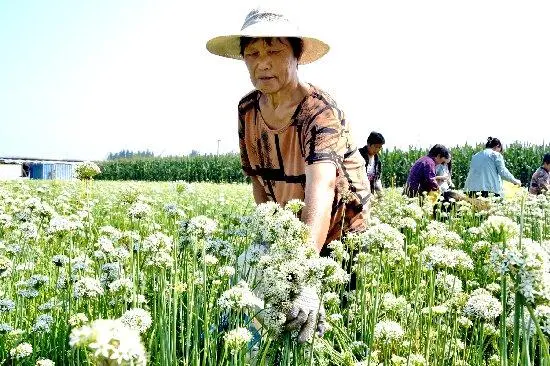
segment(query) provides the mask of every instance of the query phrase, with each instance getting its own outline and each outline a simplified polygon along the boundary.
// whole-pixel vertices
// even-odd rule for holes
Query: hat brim
[[[264,37],[294,37],[302,39],[303,43],[303,47],[302,54],[298,61],[298,64],[306,64],[311,63],[319,59],[329,51],[330,47],[324,42],[316,38],[291,35],[276,35],[270,34],[260,35],[256,34],[252,35],[241,34],[239,35],[231,35],[219,36],[211,39],[207,42],[206,47],[209,52],[216,55],[229,58],[243,60],[243,58],[240,53],[240,41],[241,37],[263,38]]]

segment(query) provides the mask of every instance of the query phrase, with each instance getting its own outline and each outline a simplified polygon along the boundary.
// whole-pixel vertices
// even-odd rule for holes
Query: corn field
[[[106,180],[174,181],[179,180],[191,182],[242,183],[247,181],[242,172],[238,154],[226,154],[224,155],[209,155],[182,157],[156,158],[136,158],[97,162],[103,172],[95,179]],[[507,147],[504,152],[505,160],[510,171],[525,185],[529,182],[532,174],[540,166],[544,153],[549,152],[550,148],[545,145],[533,145],[514,143]],[[382,178],[384,186],[388,187],[404,185],[410,168],[417,159],[428,152],[425,150],[411,147],[406,152],[398,149],[388,150],[383,150],[380,156],[383,166],[383,173]],[[474,153],[482,149],[482,144],[475,147],[467,145],[451,148],[452,160],[452,175],[453,181],[457,187],[462,187],[467,175],[471,158]]]

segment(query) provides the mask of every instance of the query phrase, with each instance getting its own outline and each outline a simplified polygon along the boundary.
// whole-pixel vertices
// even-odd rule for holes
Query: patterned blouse
[[[256,90],[243,97],[238,106],[239,122],[238,130],[242,168],[247,176],[256,176],[263,187],[269,200],[285,205],[291,199],[304,200],[306,179],[305,166],[322,162],[331,162],[337,169],[337,179],[329,229],[325,244],[340,238],[342,234],[347,232],[351,219],[363,211],[368,218],[371,194],[365,170],[365,162],[359,153],[353,140],[349,126],[343,113],[329,95],[314,86],[310,86],[309,92],[298,106],[288,125],[276,130],[267,126],[260,112],[259,104],[261,92]]]

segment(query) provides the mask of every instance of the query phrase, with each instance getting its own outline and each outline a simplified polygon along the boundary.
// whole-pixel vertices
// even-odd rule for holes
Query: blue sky
[[[101,159],[122,149],[151,150],[158,155],[185,154],[193,150],[216,152],[218,138],[221,152],[237,151],[236,103],[251,87],[244,64],[210,55],[203,46],[211,36],[238,31],[246,14],[258,1],[106,1],[0,1],[0,156],[27,156],[49,158]],[[370,130],[380,130],[386,137],[388,147],[427,146],[437,143],[452,145],[482,141],[489,135],[500,137],[503,141],[548,142],[550,115],[550,3],[546,1],[449,1],[319,2],[281,2],[303,28],[331,44],[330,53],[317,63],[300,68],[301,78],[327,90],[346,112],[359,145],[363,145]]]

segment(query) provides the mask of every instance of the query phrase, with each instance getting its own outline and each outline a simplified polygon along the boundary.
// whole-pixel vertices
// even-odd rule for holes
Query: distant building
[[[0,157],[0,179],[4,180],[9,179],[48,179],[69,180],[74,178],[74,169],[77,164],[83,162],[80,160],[66,160],[46,159],[30,158],[8,157]]]

